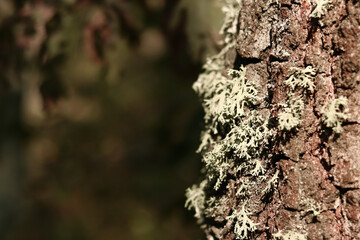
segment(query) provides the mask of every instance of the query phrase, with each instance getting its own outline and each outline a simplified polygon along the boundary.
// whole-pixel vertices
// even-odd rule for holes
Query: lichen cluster
[[[278,106],[278,124],[277,129],[270,119],[271,107],[266,97],[259,94],[261,86],[255,86],[253,77],[247,73],[246,67],[241,66],[237,69],[230,69],[224,70],[226,56],[229,51],[235,51],[238,17],[241,5],[241,0],[223,0],[224,6],[225,20],[220,32],[224,36],[223,49],[216,55],[208,58],[204,66],[204,71],[192,87],[201,99],[205,114],[205,128],[201,136],[201,142],[197,152],[202,154],[203,168],[203,179],[199,185],[194,185],[186,190],[186,208],[195,210],[195,216],[207,231],[209,239],[222,238],[223,231],[232,231],[237,239],[252,239],[259,223],[254,222],[255,209],[259,206],[262,198],[269,195],[277,186],[281,173],[273,163],[271,154],[275,134],[290,131],[297,128],[301,123],[302,114],[307,96],[315,92],[315,83],[316,69],[311,66],[304,68],[295,67],[290,69],[291,74],[284,82],[287,89],[286,101]],[[341,131],[341,122],[347,118],[345,109],[346,101],[342,98],[338,98],[323,109],[323,120],[326,126],[332,128],[336,132]],[[284,233],[280,231],[272,236],[276,239],[306,239],[306,235],[294,232]],[[207,220],[218,223],[219,228],[205,225]],[[312,207],[308,210],[315,212],[316,208]],[[318,4],[320,10],[323,8]]]
[[[323,114],[322,119],[327,128],[332,128],[333,131],[338,134],[342,132],[342,122],[348,118],[348,111],[346,107],[347,105],[347,99],[342,96],[336,99],[335,99],[329,103],[325,106],[322,112]]]
[[[265,172],[266,168],[261,158],[274,135],[275,131],[269,127],[269,114],[262,113],[258,108],[259,102],[266,101],[259,97],[258,90],[252,81],[247,78],[246,68],[242,66],[238,69],[229,69],[224,72],[225,60],[225,54],[235,48],[235,38],[238,15],[241,2],[236,0],[226,0],[223,10],[225,14],[225,21],[220,31],[224,36],[224,49],[218,54],[209,58],[204,66],[204,71],[192,86],[202,100],[205,116],[206,128],[202,134],[201,141],[198,151],[203,157],[205,178],[199,186],[194,186],[186,191],[187,200],[186,207],[194,209],[196,218],[202,223],[205,214],[208,217],[220,218],[224,211],[223,207],[228,199],[219,193],[220,189],[229,188],[229,175],[234,176],[238,175],[247,176],[237,182],[236,196],[239,200],[239,204],[234,204],[231,212],[223,221],[232,226],[237,239],[245,239],[256,229],[256,225],[251,218],[252,213],[248,208],[246,192],[255,187],[258,181],[266,182]],[[271,188],[275,185],[278,172],[269,178],[268,186]]]
[[[290,89],[287,95],[287,99],[286,103],[280,105],[281,111],[279,111],[278,118],[279,125],[278,127],[280,131],[289,131],[298,127],[301,122],[301,117],[304,106],[304,101],[302,100],[306,97],[305,91],[313,92],[315,86],[314,81],[316,75],[316,71],[312,66],[307,66],[305,69],[294,67],[291,69],[294,71],[291,75],[285,82],[285,83]],[[299,94],[296,97],[295,93]]]
[[[331,0],[314,0],[315,6],[315,7],[310,16],[310,17],[315,18],[321,18],[325,13],[327,5],[328,7],[331,3]]]
[[[281,230],[275,234],[273,234],[273,238],[275,239],[282,240],[305,240],[307,239],[307,235],[291,231],[286,232],[286,233]]]

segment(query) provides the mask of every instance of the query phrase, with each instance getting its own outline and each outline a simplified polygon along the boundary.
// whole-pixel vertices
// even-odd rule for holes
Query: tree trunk
[[[195,210],[195,216],[209,239],[360,239],[360,40],[360,2],[356,0],[279,0],[267,1],[245,0],[224,0],[225,22],[221,31],[224,36],[224,48],[219,54],[209,59],[194,88],[201,98],[205,113],[205,127],[200,148],[204,164],[203,181],[187,190],[187,208]]]

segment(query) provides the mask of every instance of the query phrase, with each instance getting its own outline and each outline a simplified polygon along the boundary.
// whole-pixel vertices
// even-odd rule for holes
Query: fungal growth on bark
[[[303,0],[287,1],[223,0],[224,23],[220,32],[223,36],[223,49],[205,63],[203,72],[193,86],[203,103],[205,126],[198,151],[202,156],[203,167],[201,183],[186,190],[186,207],[195,211],[195,216],[209,239],[360,239],[360,133],[359,117],[360,99],[360,61],[357,57],[360,52],[360,2],[340,0],[336,2]]]

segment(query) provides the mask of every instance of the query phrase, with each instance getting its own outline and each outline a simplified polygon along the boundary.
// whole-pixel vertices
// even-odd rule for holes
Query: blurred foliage
[[[0,239],[19,240],[38,240],[47,239],[64,240],[99,239],[103,240],[134,239],[199,239],[204,238],[188,212],[183,209],[185,188],[197,179],[199,168],[199,157],[194,154],[200,133],[201,108],[191,86],[200,71],[201,63],[205,56],[216,50],[217,30],[222,19],[215,0],[37,0],[0,0],[0,231]]]

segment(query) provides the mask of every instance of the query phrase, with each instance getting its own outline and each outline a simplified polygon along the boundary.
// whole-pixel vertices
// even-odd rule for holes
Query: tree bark
[[[227,0],[225,6],[235,8],[238,13],[232,16],[225,8],[229,22],[224,24],[225,46],[222,53],[211,59],[194,87],[202,99],[207,116],[201,151],[204,160],[203,183],[187,190],[187,207],[195,209],[198,220],[209,239],[360,239],[360,50],[360,2],[356,0],[313,0],[288,0],[260,1],[252,0],[234,1]],[[246,69],[246,81],[256,87],[258,99],[254,102],[245,101],[243,116],[235,111],[235,115],[211,112],[209,102],[226,90],[207,92],[206,84],[217,79],[211,75],[218,72],[230,82],[237,79],[226,74],[227,69],[239,70],[240,66]],[[243,141],[252,142],[253,138],[237,138],[232,142],[230,138],[235,127],[243,131],[248,118],[254,115],[260,115],[272,137],[263,136],[266,141],[259,140],[251,149],[247,143],[244,157],[235,146]],[[209,63],[213,63],[221,58],[222,69],[218,70],[209,67]],[[232,93],[230,89],[223,101],[229,111],[233,111],[232,105],[226,105]],[[214,154],[218,145],[223,154]],[[259,163],[264,169],[256,172]],[[292,123],[285,117],[291,116]],[[208,160],[211,153],[215,157]]]

